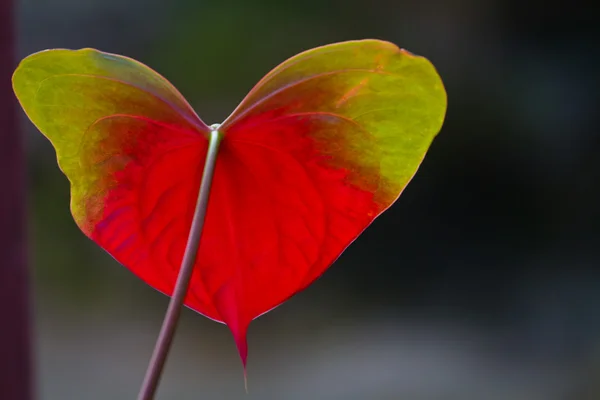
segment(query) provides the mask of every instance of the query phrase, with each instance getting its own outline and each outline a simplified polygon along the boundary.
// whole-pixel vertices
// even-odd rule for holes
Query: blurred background
[[[430,59],[441,73],[450,99],[446,122],[418,173],[396,205],[374,223],[314,285],[285,304],[255,321],[249,330],[249,395],[244,394],[242,368],[227,328],[186,309],[159,392],[158,399],[493,400],[600,400],[600,188],[599,23],[591,9],[569,2],[544,3],[509,0],[392,0],[214,1],[192,0],[17,0],[18,59],[42,49],[92,47],[133,57],[153,67],[175,84],[208,124],[222,121],[265,73],[287,58],[311,47],[338,41],[363,38],[382,38]],[[28,159],[28,210],[34,310],[33,329],[36,393],[40,400],[135,399],[168,299],[141,282],[81,234],[70,216],[68,183],[58,169],[52,147],[21,114]]]

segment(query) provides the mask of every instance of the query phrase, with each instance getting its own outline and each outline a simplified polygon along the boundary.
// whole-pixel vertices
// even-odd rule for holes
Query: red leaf
[[[246,330],[253,319],[277,306],[317,279],[358,235],[397,198],[413,176],[444,119],[447,99],[440,79],[431,63],[385,42],[367,39],[321,47],[295,56],[268,73],[219,129],[223,137],[218,156],[202,239],[185,305],[210,318],[226,323],[233,333],[244,365],[247,357]],[[78,51],[56,50],[31,55],[20,64],[13,79],[14,89],[29,117],[56,147],[59,164],[71,182],[73,216],[83,232],[151,286],[170,296],[177,277],[193,215],[207,149],[208,127],[199,119],[180,94],[165,79],[147,67],[127,58],[86,49]]]

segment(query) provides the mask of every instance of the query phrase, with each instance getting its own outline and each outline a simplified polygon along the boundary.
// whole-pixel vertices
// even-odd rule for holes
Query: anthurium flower
[[[185,305],[209,318],[226,324],[231,330],[245,366],[247,353],[246,332],[251,320],[281,304],[316,280],[377,217],[395,202],[414,175],[445,118],[446,96],[442,81],[429,61],[378,39],[339,43],[312,49],[287,60],[267,74],[223,123],[212,128],[205,124],[179,92],[157,72],[130,58],[89,49],[44,51],[25,58],[12,78],[16,95],[30,119],[55,147],[59,166],[71,183],[71,211],[81,231],[153,288],[170,296],[173,291],[190,229],[211,131],[218,131],[220,143],[203,233]]]

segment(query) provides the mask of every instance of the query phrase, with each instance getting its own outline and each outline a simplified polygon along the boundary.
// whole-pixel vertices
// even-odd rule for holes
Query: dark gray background
[[[93,47],[134,57],[150,65],[174,82],[208,124],[221,121],[264,74],[286,58],[311,47],[337,41],[364,38],[383,38],[430,59],[437,66],[448,91],[449,105],[446,123],[420,170],[399,201],[361,236],[326,274],[309,289],[252,324],[250,331],[249,396],[244,396],[241,366],[227,329],[187,310],[160,390],[160,399],[230,399],[517,400],[600,399],[600,237],[598,205],[600,201],[598,31],[597,14],[573,1],[554,3],[491,0],[415,1],[370,0],[299,1],[103,0],[21,0],[18,6],[19,57],[50,47]],[[81,234],[70,217],[67,181],[59,172],[51,145],[22,117],[27,133],[30,228],[35,284],[35,340],[38,392],[41,400],[77,400],[133,399],[137,391],[168,299],[145,285]]]

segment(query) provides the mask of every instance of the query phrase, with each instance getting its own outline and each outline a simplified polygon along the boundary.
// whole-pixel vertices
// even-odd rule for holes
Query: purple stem
[[[138,400],[153,400],[155,395],[174,336],[184,300],[187,292],[194,267],[199,246],[207,209],[209,196],[217,158],[218,151],[222,136],[218,131],[218,125],[212,125],[211,130],[209,144],[196,206],[188,239],[176,284],[156,343],[152,357],[149,363],[145,377],[138,396]]]

